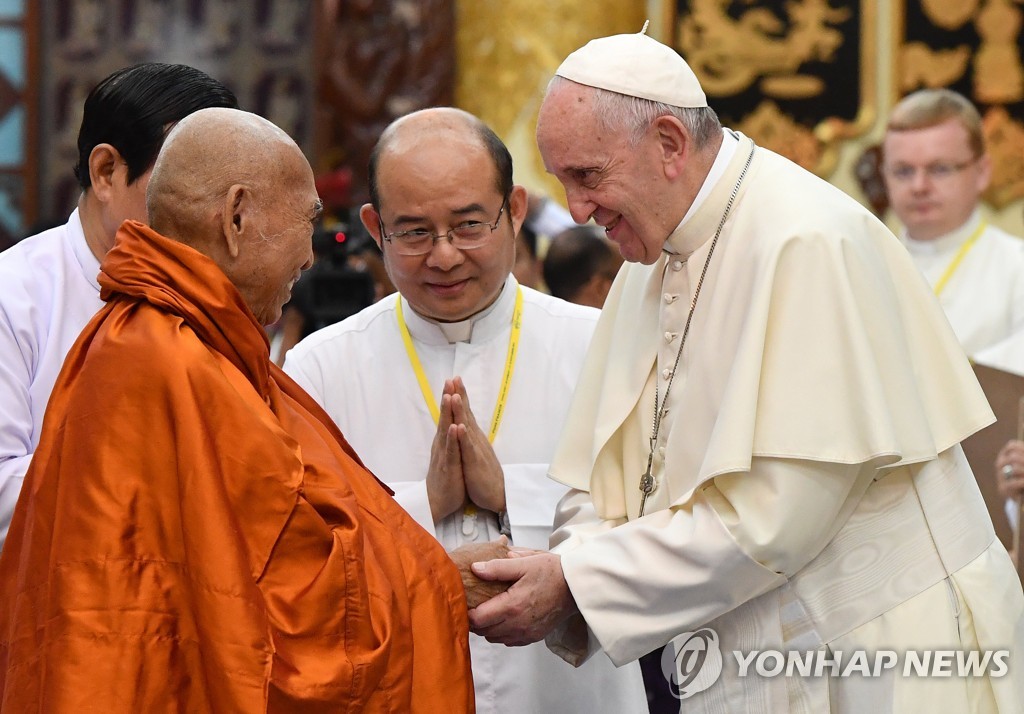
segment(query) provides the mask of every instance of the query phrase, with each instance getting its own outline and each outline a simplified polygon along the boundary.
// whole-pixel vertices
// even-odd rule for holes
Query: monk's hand
[[[510,646],[522,646],[541,640],[563,621],[578,611],[563,574],[559,555],[542,552],[532,555],[474,563],[472,570],[481,579],[496,581],[515,581],[507,591],[498,595],[469,612],[471,630],[489,641]]]
[[[499,540],[485,543],[469,543],[449,552],[449,556],[458,568],[464,586],[468,609],[474,608],[506,590],[511,583],[507,582],[482,580],[472,572],[471,567],[474,562],[504,558],[509,556],[508,538],[501,536]]]
[[[442,395],[438,424],[432,444],[426,482],[428,499],[434,521],[438,522],[463,506],[467,498],[459,444],[458,425],[453,422],[452,395],[446,393]]]
[[[445,382],[445,393],[450,394],[454,421],[458,426],[459,445],[466,491],[469,500],[477,506],[496,513],[506,510],[504,476],[502,468],[488,438],[488,434],[481,429],[470,406],[468,396],[461,377],[456,377]]]
[[[1024,492],[1024,442],[1012,440],[1006,443],[997,456],[995,464],[996,480],[1000,495],[1005,499],[1015,499],[1020,498]]]

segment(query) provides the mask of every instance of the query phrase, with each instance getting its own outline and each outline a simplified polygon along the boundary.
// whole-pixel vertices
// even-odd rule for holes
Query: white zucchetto
[[[708,107],[706,96],[696,76],[688,64],[676,51],[645,34],[645,28],[636,34],[622,34],[595,39],[568,56],[557,69],[556,75],[584,85],[680,107]]]

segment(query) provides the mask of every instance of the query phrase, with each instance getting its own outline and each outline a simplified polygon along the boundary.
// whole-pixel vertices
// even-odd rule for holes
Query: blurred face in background
[[[952,118],[934,126],[910,130],[888,131],[883,144],[883,175],[892,209],[906,229],[909,236],[916,240],[932,240],[957,229],[969,219],[991,179],[990,159],[985,155],[978,156],[972,149],[967,129],[956,119]]]

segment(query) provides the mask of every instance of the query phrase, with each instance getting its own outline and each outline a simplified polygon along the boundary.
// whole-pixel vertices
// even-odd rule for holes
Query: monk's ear
[[[374,208],[371,203],[366,203],[360,209],[359,213],[360,219],[366,229],[383,253],[380,215]]]
[[[102,203],[110,202],[120,173],[124,173],[119,179],[126,182],[127,176],[127,165],[116,148],[106,143],[100,143],[89,154],[88,166],[91,190]]]
[[[659,157],[662,163],[666,176],[671,179],[678,177],[684,169],[692,148],[689,134],[678,118],[670,115],[663,115],[654,120],[653,127],[658,145]]]
[[[234,184],[228,190],[224,200],[224,209],[222,213],[222,230],[226,248],[231,258],[238,258],[244,234],[252,228],[251,224],[254,220],[251,188],[241,184]]]

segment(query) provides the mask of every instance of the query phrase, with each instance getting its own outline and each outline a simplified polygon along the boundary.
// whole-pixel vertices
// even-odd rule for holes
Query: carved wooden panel
[[[321,169],[349,166],[353,172],[353,197],[356,204],[367,200],[366,177],[369,155],[381,132],[394,119],[416,109],[453,103],[455,53],[454,48],[455,0],[330,0],[323,3],[323,20],[319,27],[318,80],[318,112],[321,122],[321,133],[318,141]]]
[[[41,215],[55,221],[65,217],[77,200],[79,191],[71,170],[77,159],[76,143],[82,105],[90,89],[114,69],[144,61],[184,62],[219,78],[236,93],[243,108],[264,115],[292,134],[319,173],[347,165],[354,171],[356,201],[365,198],[366,160],[381,131],[393,119],[416,108],[453,103],[455,0],[218,0],[67,0],[39,4],[41,15],[36,30],[42,50],[39,77],[39,176],[32,193],[40,196]]]
[[[34,25],[35,5],[24,0],[7,0],[0,4],[0,78],[0,251],[22,238],[28,225],[34,218],[33,192],[28,188],[34,184],[35,163],[27,148],[34,136],[36,121],[36,109],[34,100],[32,36],[31,29]]]
[[[39,177],[38,188],[42,216],[60,221],[74,206],[80,191],[71,171],[77,160],[77,135],[85,96],[97,82],[117,68],[147,61],[178,62],[192,65],[216,77],[235,92],[243,108],[266,116],[287,131],[312,159],[314,147],[314,53],[312,41],[320,7],[310,0],[64,0],[40,4],[41,71],[38,78],[40,109]]]

